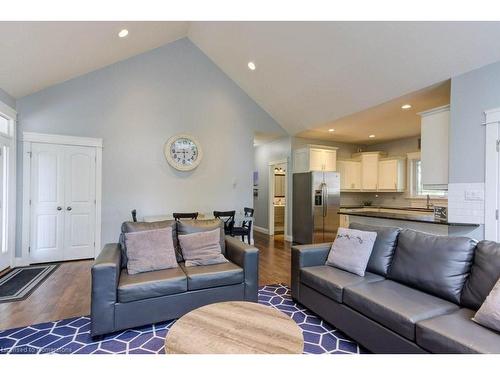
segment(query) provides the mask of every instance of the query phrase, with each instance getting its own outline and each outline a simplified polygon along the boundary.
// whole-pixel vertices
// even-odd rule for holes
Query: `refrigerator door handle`
[[[323,217],[325,217],[327,216],[328,200],[328,195],[327,186],[324,182],[322,186],[323,204]]]

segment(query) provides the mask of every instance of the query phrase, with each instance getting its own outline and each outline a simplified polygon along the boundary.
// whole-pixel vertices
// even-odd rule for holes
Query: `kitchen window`
[[[438,199],[447,198],[447,190],[432,190],[424,189],[422,182],[422,166],[420,158],[420,153],[414,153],[412,154],[408,154],[409,186],[409,192],[410,198],[425,198],[428,194],[431,198]]]

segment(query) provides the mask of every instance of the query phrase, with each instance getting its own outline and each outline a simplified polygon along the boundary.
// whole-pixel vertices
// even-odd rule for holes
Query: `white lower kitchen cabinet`
[[[349,226],[349,215],[341,215],[343,214],[339,215],[339,227],[344,228],[348,228]]]

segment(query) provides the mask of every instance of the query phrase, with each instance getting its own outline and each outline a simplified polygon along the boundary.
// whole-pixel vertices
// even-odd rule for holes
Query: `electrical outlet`
[[[465,190],[465,200],[468,201],[484,201],[484,192],[481,190]]]

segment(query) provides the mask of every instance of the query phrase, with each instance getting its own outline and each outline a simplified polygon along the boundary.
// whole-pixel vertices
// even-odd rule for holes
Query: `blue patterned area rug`
[[[164,353],[164,341],[170,327],[174,324],[175,320],[128,330],[106,336],[100,341],[93,341],[90,336],[90,317],[77,317],[53,322],[36,324],[31,326],[0,331],[0,353],[5,354],[149,354]],[[259,303],[273,307],[292,317],[303,331],[305,343],[304,348],[304,354],[319,354],[324,353],[343,354],[366,353],[366,350],[301,305],[297,304],[292,300],[288,287],[282,284],[262,286],[259,291]]]

